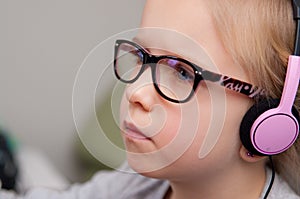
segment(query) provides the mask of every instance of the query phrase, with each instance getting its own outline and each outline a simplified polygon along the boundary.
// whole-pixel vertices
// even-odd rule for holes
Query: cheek
[[[157,148],[162,150],[160,151],[167,156],[175,158],[180,156],[184,154],[193,144],[197,145],[197,152],[194,154],[198,154],[200,148],[204,137],[205,137],[209,124],[210,113],[209,112],[210,106],[205,105],[203,107],[198,104],[197,98],[192,98],[195,99],[188,102],[188,103],[177,105],[171,108],[167,107],[166,110],[166,114],[167,116],[165,124],[159,134],[157,134],[154,138],[155,143],[157,144]]]
[[[204,158],[209,155],[213,155],[217,158],[218,157],[222,160],[224,160],[223,154],[227,154],[228,158],[233,157],[237,155],[241,145],[240,140],[239,133],[240,123],[245,113],[248,109],[251,104],[251,100],[248,98],[235,93],[230,92],[226,92],[226,98],[217,98],[216,102],[211,108],[211,118],[210,123],[207,134],[203,143],[200,150],[199,158]],[[219,111],[214,111],[215,108]]]
[[[165,121],[160,128],[159,132],[156,133],[152,138],[157,146],[158,149],[160,149],[164,147],[166,147],[174,141],[178,135],[179,131],[182,121],[182,117],[181,110],[177,108],[167,109],[169,108],[164,108],[165,112],[165,116],[164,121]],[[154,120],[158,120],[158,118],[154,118]]]
[[[226,119],[224,127],[225,134],[234,141],[238,145],[240,145],[240,125],[243,118],[245,114],[253,102],[248,98],[243,96],[229,95],[228,94],[227,108]]]
[[[156,147],[156,153],[152,155],[146,168],[149,168],[151,163],[155,165],[153,170],[151,166],[151,171],[158,171],[164,172],[175,167],[176,173],[180,171],[176,169],[182,170],[186,165],[190,165],[194,160],[199,160],[198,155],[209,125],[210,117],[210,109],[209,102],[198,104],[197,98],[194,98],[187,103],[179,105],[177,104],[170,107],[164,106],[167,118],[163,127],[157,135],[153,137]],[[157,175],[157,174],[152,173],[148,175]],[[158,175],[162,174],[158,172]]]

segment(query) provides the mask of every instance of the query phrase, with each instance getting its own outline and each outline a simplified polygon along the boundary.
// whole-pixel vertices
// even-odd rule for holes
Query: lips
[[[124,124],[124,132],[125,136],[131,138],[141,140],[150,140],[150,138],[144,135],[134,124],[130,123],[129,123],[125,121]]]

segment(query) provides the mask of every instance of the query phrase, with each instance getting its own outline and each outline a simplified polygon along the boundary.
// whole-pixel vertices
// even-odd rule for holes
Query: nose
[[[138,79],[134,82],[126,87],[126,97],[129,102],[135,106],[136,106],[140,107],[146,111],[150,112],[152,107],[156,103],[156,99],[159,97],[153,85],[153,83],[151,77],[151,70],[149,66]]]

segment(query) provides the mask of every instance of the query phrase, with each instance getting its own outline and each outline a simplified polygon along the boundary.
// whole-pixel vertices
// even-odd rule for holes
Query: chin
[[[144,159],[142,160],[137,158],[130,155],[126,157],[127,158],[129,166],[136,172],[146,177],[160,179],[168,179],[168,174],[170,170],[170,166],[160,166],[160,164],[150,159],[146,160]]]

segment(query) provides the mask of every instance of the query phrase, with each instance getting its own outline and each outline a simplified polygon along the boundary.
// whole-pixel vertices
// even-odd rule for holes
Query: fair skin
[[[253,102],[248,98],[240,94],[227,90],[225,96],[220,98],[220,103],[225,103],[226,108],[225,119],[219,138],[211,151],[205,157],[199,158],[199,150],[210,125],[216,125],[212,119],[214,106],[219,103],[213,98],[223,91],[219,86],[202,83],[198,86],[196,94],[189,102],[182,104],[177,104],[167,101],[158,94],[151,83],[151,74],[148,69],[136,82],[127,86],[121,105],[121,129],[124,122],[130,125],[132,129],[138,129],[139,136],[132,136],[132,132],[123,131],[124,140],[128,154],[128,162],[133,169],[145,176],[169,180],[170,188],[165,198],[179,199],[190,198],[258,198],[264,186],[265,180],[265,172],[264,168],[265,158],[258,156],[251,157],[247,156],[247,150],[241,145],[239,137],[239,125],[244,114]],[[204,0],[192,0],[183,2],[179,0],[152,0],[146,2],[141,24],[141,28],[156,27],[174,30],[191,38],[204,48],[217,67],[220,73],[246,81],[249,79],[243,72],[241,68],[235,64],[221,43],[212,21],[210,12]],[[176,53],[177,48],[167,38],[141,34],[137,36],[139,44],[148,49],[153,54],[158,55]],[[182,58],[188,59],[191,52],[185,52],[186,56]],[[157,45],[155,49],[148,47],[154,43]],[[182,146],[189,146],[182,151]],[[198,62],[195,58],[192,62]],[[190,143],[185,145],[185,141]]]

